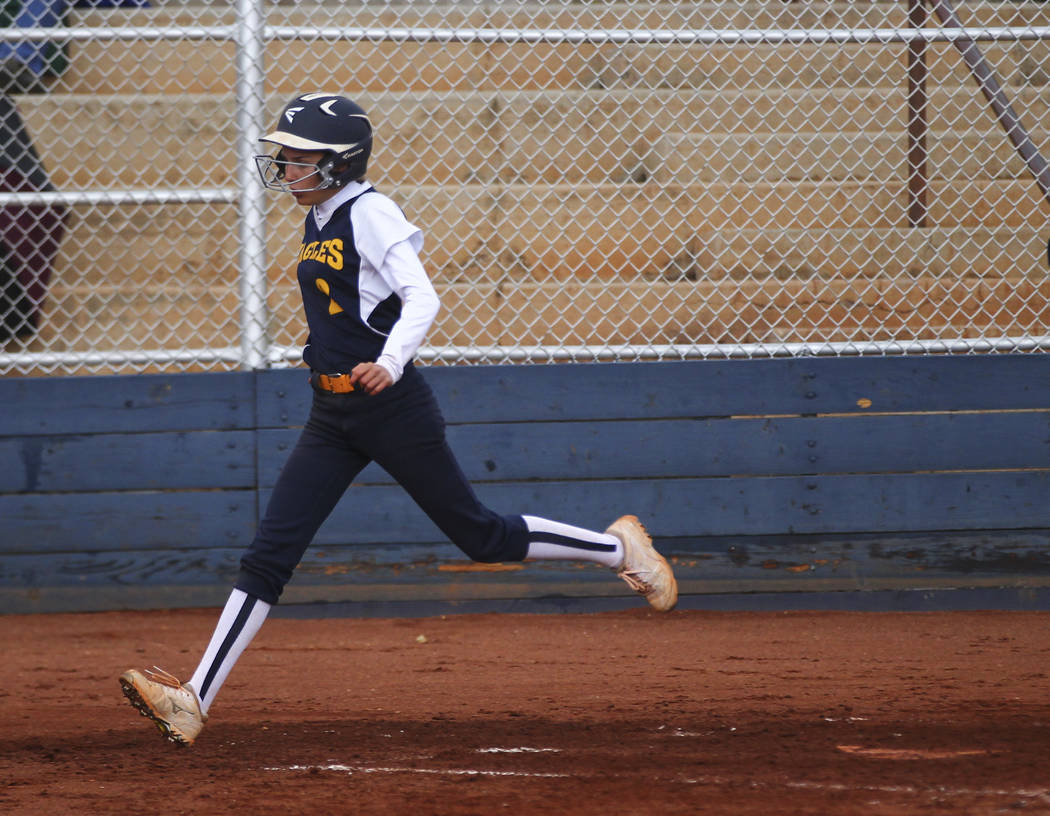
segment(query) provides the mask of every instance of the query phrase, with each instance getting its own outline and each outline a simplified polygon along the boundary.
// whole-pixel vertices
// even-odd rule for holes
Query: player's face
[[[337,188],[314,190],[308,189],[316,186],[319,181],[319,176],[316,170],[316,165],[322,158],[324,154],[319,151],[304,151],[287,148],[283,148],[284,157],[287,163],[284,170],[285,180],[298,204],[305,206],[312,206],[320,203],[333,196],[337,192]],[[297,190],[297,186],[305,189],[301,191]]]

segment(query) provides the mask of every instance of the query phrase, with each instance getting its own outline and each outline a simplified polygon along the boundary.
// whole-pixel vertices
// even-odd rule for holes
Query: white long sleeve
[[[412,359],[425,338],[440,307],[439,298],[415,250],[408,239],[396,244],[389,249],[379,270],[380,275],[400,298],[402,302],[401,316],[391,330],[377,363],[390,373],[395,383],[400,379],[405,365]]]

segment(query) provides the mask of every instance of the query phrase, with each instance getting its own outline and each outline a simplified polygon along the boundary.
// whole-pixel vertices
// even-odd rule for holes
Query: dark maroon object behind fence
[[[0,343],[14,336],[31,336],[39,326],[41,310],[52,275],[53,266],[65,233],[69,210],[62,204],[33,203],[0,205]],[[54,187],[32,144],[17,107],[9,97],[0,94],[0,192],[54,192]]]

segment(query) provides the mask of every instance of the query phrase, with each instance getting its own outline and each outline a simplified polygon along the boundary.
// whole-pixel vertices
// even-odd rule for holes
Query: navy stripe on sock
[[[615,545],[589,541],[564,535],[540,531],[529,530],[529,543],[539,542],[565,546],[586,551],[599,552],[613,552],[617,549]]]
[[[256,597],[248,595],[246,598],[233,623],[208,670],[201,688],[196,690],[200,699],[204,698],[218,670],[242,631],[257,601]]]

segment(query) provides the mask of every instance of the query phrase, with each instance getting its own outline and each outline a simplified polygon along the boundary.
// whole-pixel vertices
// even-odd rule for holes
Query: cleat
[[[119,681],[124,694],[140,714],[152,720],[164,737],[174,743],[187,746],[192,745],[208,717],[201,713],[198,697],[190,685],[181,683],[172,675],[154,666],[144,672],[129,670],[120,676]]]
[[[654,549],[651,538],[636,516],[626,515],[616,520],[606,531],[623,541],[624,560],[617,573],[633,590],[644,596],[652,607],[659,611],[670,611],[677,604],[677,585],[671,568],[666,559]]]

